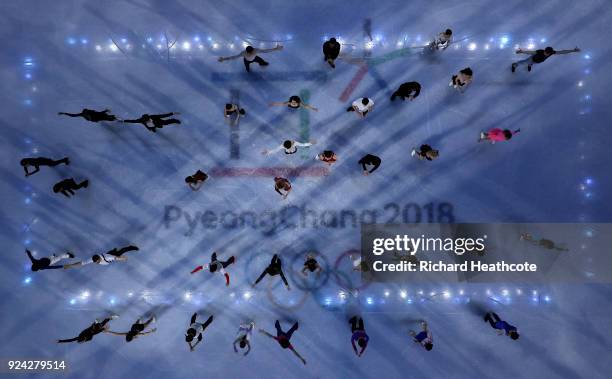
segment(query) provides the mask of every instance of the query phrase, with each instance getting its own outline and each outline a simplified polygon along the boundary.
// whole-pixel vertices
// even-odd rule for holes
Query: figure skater
[[[448,48],[452,42],[452,31],[451,29],[447,29],[443,32],[439,33],[436,39],[430,43],[430,47],[433,49],[438,50],[444,50]]]
[[[224,117],[228,118],[232,117],[232,116],[237,118],[239,117],[243,117],[246,115],[246,111],[242,108],[240,108],[237,104],[233,104],[227,103],[224,108]]]
[[[82,117],[86,120],[91,122],[110,121],[116,121],[118,120],[115,115],[109,114],[110,110],[106,109],[102,111],[97,111],[89,109],[84,109],[79,113],[74,113],[58,112],[58,115],[63,115],[71,117]]]
[[[324,61],[328,63],[331,67],[335,69],[335,61],[338,57],[340,52],[341,44],[337,42],[336,38],[330,38],[328,41],[324,42],[323,47]]]
[[[413,337],[413,341],[420,344],[424,348],[428,351],[431,351],[433,347],[433,338],[428,326],[427,322],[424,320],[420,323],[422,330],[418,333],[412,330],[409,331],[409,335]]]
[[[190,188],[194,191],[195,191],[199,190],[207,179],[208,179],[208,175],[202,171],[201,170],[197,170],[195,174],[185,177],[185,181]]]
[[[520,128],[513,131],[506,129],[503,130],[499,128],[494,128],[486,132],[481,132],[478,142],[485,141],[489,141],[493,144],[496,142],[500,142],[509,140],[516,134],[520,132]]]
[[[266,66],[270,64],[257,55],[260,53],[267,53],[280,50],[284,48],[278,43],[275,48],[267,49],[257,49],[250,46],[246,46],[245,50],[236,55],[227,57],[219,57],[218,60],[220,62],[227,60],[239,59],[237,58],[243,57],[243,61],[247,72],[250,72],[250,65],[254,62],[258,63],[261,66]]]
[[[125,336],[126,342],[130,342],[134,339],[140,336],[148,335],[148,334],[156,332],[157,329],[155,328],[145,332],[144,330],[147,328],[149,324],[157,322],[155,316],[151,316],[145,323],[139,317],[135,323],[131,325],[130,331],[122,333],[115,332],[111,331],[107,331],[107,333],[119,336]]]
[[[288,179],[280,177],[276,177],[274,178],[275,186],[275,191],[283,197],[285,200],[292,189],[292,188],[291,184]]]
[[[271,150],[264,149],[262,152],[263,155],[270,155],[282,150],[284,150],[285,154],[289,155],[297,153],[298,147],[309,147],[313,145],[316,141],[304,142],[300,142],[292,140],[285,140],[281,145]]]
[[[315,160],[318,160],[323,162],[331,166],[332,164],[336,162],[338,158],[336,154],[332,151],[330,150],[326,150],[321,153],[322,154],[318,154],[315,156]]]
[[[34,158],[25,158],[20,161],[20,164],[23,168],[25,172],[25,176],[27,177],[36,173],[40,170],[40,166],[46,166],[53,167],[62,164],[69,165],[70,163],[69,158],[66,157],[62,159],[58,160],[54,160],[49,158],[41,157],[36,157]],[[28,168],[32,165],[35,171],[29,172]]]
[[[473,77],[473,72],[471,68],[467,67],[459,71],[458,75],[453,75],[449,85],[463,93],[467,86],[472,83]]]
[[[54,265],[63,259],[75,258],[74,254],[67,252],[63,254],[59,255],[53,254],[49,257],[45,257],[38,259],[34,257],[30,251],[27,248],[25,251],[31,262],[31,270],[34,272],[43,270],[54,269],[60,269],[64,267],[63,265]]]
[[[510,337],[511,339],[516,340],[520,337],[516,327],[511,325],[505,321],[502,321],[498,315],[494,312],[488,312],[484,317],[484,321],[489,322],[492,328],[496,329],[497,333],[500,335],[504,334]]]
[[[208,269],[210,273],[214,273],[218,271],[224,275],[226,280],[226,286],[230,286],[230,278],[229,274],[224,269],[235,262],[235,257],[231,256],[228,260],[224,261],[219,261],[217,258],[217,253],[213,252],[211,256],[211,262],[208,264],[198,266],[190,272],[193,274],[199,271],[204,269]]]
[[[400,97],[403,101],[407,99],[411,101],[418,97],[420,93],[421,89],[421,85],[417,82],[406,82],[401,84],[397,90],[393,93],[390,99],[392,101],[394,101],[396,97]]]
[[[318,111],[318,109],[310,105],[303,102],[299,96],[294,95],[290,97],[288,101],[282,102],[273,102],[268,105],[271,106],[286,106],[289,108],[294,109],[303,108],[314,111]]]
[[[140,118],[131,120],[124,120],[121,122],[128,123],[139,123],[143,125],[148,130],[152,132],[156,133],[157,129],[161,129],[165,126],[173,124],[181,124],[180,120],[174,118],[168,119],[166,118],[175,115],[181,114],[177,112],[169,112],[171,113],[161,114],[155,115],[143,114]]]
[[[439,156],[439,151],[437,150],[432,149],[430,145],[424,144],[420,146],[419,150],[413,149],[411,153],[411,156],[415,156],[421,160],[425,159],[426,160],[431,161],[435,159]]]
[[[197,313],[194,313],[191,318],[190,325],[185,334],[185,339],[189,346],[191,352],[193,352],[196,346],[202,341],[203,337],[203,333],[206,328],[212,323],[213,319],[212,314],[204,324],[196,322],[197,317]],[[192,340],[197,339],[196,343],[192,345]]]
[[[250,341],[252,336],[252,332],[255,326],[255,322],[251,322],[247,324],[241,324],[238,331],[237,336],[233,343],[233,348],[236,354],[238,351],[235,344],[239,344],[240,349],[246,349],[243,355],[247,356],[251,349]]]
[[[355,257],[351,254],[349,257],[352,263],[353,267],[352,271],[367,272],[369,271],[369,267],[368,263],[359,256]]]
[[[358,164],[361,164],[363,169],[363,175],[367,176],[368,175],[372,173],[380,166],[381,162],[381,158],[377,156],[371,154],[367,154],[359,160]],[[367,166],[373,166],[368,172]]]
[[[570,50],[563,50],[557,51],[549,46],[544,49],[532,50],[524,50],[520,48],[516,49],[516,54],[526,54],[530,55],[528,58],[512,63],[511,70],[513,74],[518,66],[527,65],[527,69],[530,73],[533,64],[538,64],[542,63],[546,60],[553,55],[563,55],[578,52],[581,50],[577,47]]]
[[[274,254],[269,265],[267,267],[257,279],[251,287],[254,287],[267,275],[273,276],[280,275],[283,282],[287,289],[287,290],[291,290],[290,286],[282,270],[282,262],[278,255]]]
[[[351,330],[352,334],[351,339],[351,344],[355,353],[360,358],[368,346],[369,338],[365,331],[364,323],[362,317],[354,316],[349,320],[349,324],[351,324]],[[357,342],[357,345],[362,348],[360,352],[357,351],[357,347],[355,346],[355,342]]]
[[[61,181],[57,183],[53,186],[53,193],[61,193],[65,196],[69,198],[75,194],[74,190],[75,191],[81,188],[87,188],[90,181],[85,180],[78,184],[77,184],[73,178],[69,178]]]
[[[319,277],[321,272],[324,270],[322,268],[316,259],[314,254],[311,253],[306,256],[306,259],[304,263],[303,268],[301,271],[304,276],[308,275],[307,271],[314,272],[316,272],[317,277]]]
[[[68,339],[61,339],[56,342],[61,343],[68,343],[73,342],[82,343],[87,342],[92,340],[94,336],[103,332],[107,332],[108,328],[107,323],[112,320],[118,318],[117,314],[106,318],[101,322],[96,319],[89,327],[85,329],[76,337]]]
[[[275,324],[277,335],[275,336],[269,333],[262,329],[258,330],[263,334],[277,341],[283,349],[289,349],[301,360],[304,365],[306,365],[306,361],[294,348],[290,342],[292,335],[298,328],[298,321],[286,332],[282,331],[280,324],[276,319]]]
[[[570,251],[565,246],[565,244],[557,244],[553,241],[548,239],[534,239],[530,233],[524,233],[520,235],[520,240],[528,242],[532,244],[549,250],[564,251]]]
[[[373,100],[363,97],[365,98],[360,98],[354,101],[351,106],[347,108],[347,112],[356,112],[360,118],[364,118],[368,113],[372,111],[374,104]]]
[[[105,266],[110,264],[115,261],[126,261],[128,258],[122,255],[127,252],[132,251],[137,251],[140,249],[136,246],[131,245],[118,249],[114,248],[106,253],[94,254],[91,259],[64,266],[65,270],[66,269],[79,266],[79,267],[91,264],[96,264]]]

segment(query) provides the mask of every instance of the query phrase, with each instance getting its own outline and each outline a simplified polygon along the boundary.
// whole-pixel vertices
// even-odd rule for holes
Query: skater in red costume
[[[226,267],[234,263],[235,263],[235,257],[231,256],[228,260],[224,261],[219,261],[217,258],[217,253],[213,252],[211,256],[211,262],[208,264],[198,266],[190,273],[193,274],[204,269],[208,269],[212,274],[218,271],[224,275],[226,280],[226,286],[230,286],[230,276],[225,270]]]

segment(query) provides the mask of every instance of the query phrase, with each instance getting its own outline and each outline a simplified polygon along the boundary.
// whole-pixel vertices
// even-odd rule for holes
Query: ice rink
[[[584,283],[440,283],[421,286],[362,284],[359,272],[353,272],[349,256],[360,254],[360,223],[538,222],[559,223],[606,223],[612,221],[609,88],[612,71],[609,35],[612,10],[607,1],[379,1],[345,2],[320,1],[70,0],[61,1],[3,0],[0,28],[1,130],[1,266],[0,359],[66,359],[69,378],[481,378],[610,378],[612,286],[585,275]],[[40,257],[69,250],[80,259],[131,243],[141,248],[124,263],[31,273],[25,247]],[[92,322],[113,312],[121,317],[110,322],[112,331],[127,331],[135,319],[155,312],[157,332],[126,344],[124,338],[102,333],[86,344],[56,344],[57,339],[74,337]],[[294,320],[300,324],[291,341],[307,362],[306,366],[263,334],[254,333],[250,355],[235,354],[231,346],[240,323],[250,320],[271,333],[277,318],[286,330]],[[181,123],[151,133],[140,125],[62,117],[57,112],[80,112],[82,108],[109,109],[121,119],[178,111]],[[510,71],[517,48],[582,49],[579,53],[552,57],[529,72],[523,67]],[[269,49],[280,43],[284,49],[260,55],[271,64],[246,73],[241,59],[219,63],[216,58],[238,54],[246,45]],[[183,337],[192,313],[215,316],[200,345],[191,353]],[[351,351],[348,318],[357,313],[363,317],[371,341],[361,359]],[[214,250],[224,259],[235,255],[229,288],[220,274],[189,273],[196,266],[207,262]],[[490,308],[522,331],[518,342],[496,334],[481,317]],[[70,159],[70,166],[45,167],[26,179],[19,159],[40,156]],[[253,289],[251,285],[275,254],[279,254],[292,289],[288,292],[277,277],[267,277]],[[426,352],[407,335],[425,318],[434,336],[434,350]],[[71,177],[91,183],[70,199],[52,192],[53,183]],[[286,139],[317,142],[293,155],[261,155]],[[414,102],[388,99],[400,83],[417,80],[423,88]],[[508,142],[477,143],[480,132],[495,128],[522,130]],[[445,51],[430,52],[422,47],[447,27],[454,31],[454,43]],[[343,44],[334,70],[324,62],[320,45],[333,36]],[[466,66],[473,68],[474,82],[462,93],[448,86],[451,77]],[[300,272],[307,252],[316,252],[325,272],[305,279]],[[375,100],[374,110],[363,120],[345,109],[361,96]],[[234,99],[248,112],[235,126],[223,118],[223,106]],[[441,151],[438,159],[430,162],[410,157],[411,149],[425,143]],[[357,161],[367,153],[378,155],[383,162],[377,171],[365,177]],[[201,190],[192,193],[183,180],[200,168],[211,176]],[[319,111],[268,106],[270,102],[284,101],[296,94]],[[284,201],[274,190],[274,176],[288,177],[294,189]],[[572,254],[578,254],[594,235],[587,229],[581,239],[566,241]],[[339,161],[330,167],[313,157],[324,150],[335,150]]]

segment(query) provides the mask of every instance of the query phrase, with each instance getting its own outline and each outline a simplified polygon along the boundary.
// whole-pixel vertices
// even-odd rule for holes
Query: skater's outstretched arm
[[[38,260],[32,256],[31,252],[27,249],[25,250],[27,255],[33,264]]]
[[[303,142],[297,142],[297,140],[294,144],[295,146],[302,147],[308,147],[313,145],[314,143],[314,141],[307,142],[301,143]]]
[[[284,49],[283,48],[283,46],[279,44],[277,44],[274,48],[266,49],[255,49],[256,51],[256,53],[266,53],[275,51]]]
[[[68,343],[78,341],[79,338],[77,337],[73,337],[75,338],[65,339],[61,339],[56,342],[58,343]]]
[[[275,339],[277,338],[273,335],[267,332],[263,329],[259,329],[259,332],[265,335],[270,338]]]
[[[519,47],[516,51],[516,54],[525,54],[532,55],[536,54],[536,51],[530,50],[523,50],[523,49]]]
[[[125,336],[129,333],[125,332],[116,332],[108,330],[105,330],[104,333],[106,333],[118,336]]]
[[[154,118],[163,118],[170,117],[170,116],[178,114],[178,112],[171,112],[169,113],[162,114],[156,115],[152,115],[149,117]]]
[[[206,265],[201,265],[196,267],[195,269],[191,271],[191,274],[193,274],[199,271],[204,269],[208,269],[209,264],[204,264]]]
[[[82,117],[83,115],[83,113],[74,113],[58,112],[58,115],[63,115],[71,117]]]
[[[218,60],[220,62],[222,62],[226,60],[231,60],[239,58],[244,56],[245,52],[243,51],[236,55],[227,57],[219,57]]]
[[[284,149],[284,146],[282,145],[279,146],[271,150],[264,149],[262,152],[263,155],[270,155],[275,153]]]
[[[143,117],[138,119],[125,119],[121,122],[126,123],[144,123]]]
[[[273,102],[269,103],[269,106],[286,106],[290,103],[287,101],[283,102]]]
[[[157,328],[154,328],[150,330],[145,332],[139,332],[138,335],[140,336],[147,335],[153,333],[157,331]]]
[[[300,104],[305,108],[313,111],[317,111],[318,113],[318,109],[308,104],[304,103]]]
[[[568,50],[564,50],[556,51],[556,54],[560,55],[573,53],[578,52],[580,52],[580,49],[577,47],[573,48],[575,49]]]

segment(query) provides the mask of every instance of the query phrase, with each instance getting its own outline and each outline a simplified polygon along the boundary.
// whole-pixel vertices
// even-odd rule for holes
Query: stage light
[[[509,291],[506,289],[504,289],[501,291],[503,296],[507,296],[509,295]]]
[[[83,38],[80,40],[81,44],[88,44],[88,40],[85,38]]]
[[[212,48],[216,50],[217,49],[219,48],[219,44],[215,42],[215,43],[212,44]]]
[[[243,298],[246,300],[250,299],[252,295],[251,292],[247,291],[243,294]]]
[[[464,294],[464,290],[462,289],[459,291],[459,295],[463,296]]]
[[[400,297],[403,299],[405,299],[407,296],[407,292],[402,290],[400,293]]]
[[[387,289],[384,293],[385,298],[386,297],[389,297],[390,295],[390,293]]]
[[[84,300],[90,297],[90,292],[86,290],[82,292],[81,293],[80,297],[83,301]]]
[[[374,46],[374,42],[370,41],[368,41],[365,45],[365,49],[367,50],[371,50]]]
[[[184,43],[183,41],[182,47],[184,50],[188,51],[191,49],[191,45],[190,42],[186,41]]]
[[[332,301],[331,298],[327,297],[324,300],[324,304],[328,306],[331,305]]]
[[[577,85],[579,86],[577,87],[583,87],[584,83],[582,80],[580,81],[579,81]]]
[[[109,47],[109,49],[113,52],[114,52],[118,51],[118,47],[114,44],[110,44]]]
[[[23,281],[23,283],[27,285],[27,284],[31,283],[32,279],[32,278],[28,276],[29,277],[25,277]]]
[[[121,38],[121,40],[120,41],[125,44],[127,43],[127,39],[125,38]]]
[[[100,45],[96,45],[95,48],[96,51],[102,51],[102,46]]]
[[[368,305],[372,305],[373,303],[373,299],[370,297],[369,296],[366,300],[366,301]]]
[[[192,297],[192,296],[191,292],[188,291],[184,293],[184,296],[183,296],[186,301],[189,301]]]
[[[504,45],[508,43],[509,41],[509,37],[505,36],[502,36],[500,39],[501,44],[505,44]]]
[[[444,291],[443,293],[443,297],[446,299],[450,298],[452,295],[452,293],[448,291]]]
[[[70,38],[67,38],[67,43],[71,45],[77,44],[76,43],[76,39],[72,37],[68,37]]]
[[[69,301],[69,304],[72,305],[76,304],[76,299],[72,298],[74,299],[70,299]]]
[[[200,38],[199,36],[195,36],[193,39],[194,42],[200,42]]]
[[[468,46],[468,50],[473,51],[477,49],[477,44],[472,42]]]

